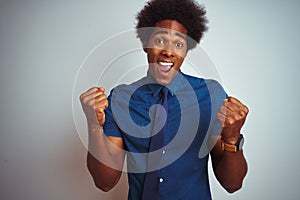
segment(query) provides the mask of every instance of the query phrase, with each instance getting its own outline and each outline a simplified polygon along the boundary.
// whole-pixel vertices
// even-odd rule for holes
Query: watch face
[[[241,150],[243,146],[244,142],[244,138],[242,137],[239,142],[239,147],[238,145],[239,150]]]

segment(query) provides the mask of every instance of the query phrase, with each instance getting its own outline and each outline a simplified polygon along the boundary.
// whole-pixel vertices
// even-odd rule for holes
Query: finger
[[[243,105],[237,98],[230,96],[226,99],[230,102],[232,102],[238,105]]]
[[[93,87],[89,89],[81,95],[81,96],[85,97],[90,95],[91,94],[95,93],[95,92],[99,91],[99,88],[97,87]]]
[[[226,121],[226,116],[224,114],[220,113],[217,114],[217,119],[221,122],[222,126],[223,127],[224,127],[225,119]]]
[[[245,117],[245,113],[241,110],[240,109],[236,110],[233,110],[227,107],[224,108],[226,108],[226,112],[225,110],[224,112],[222,108],[222,115],[223,113],[226,117],[229,124],[233,123],[234,121],[238,122],[239,121]]]
[[[108,106],[108,102],[105,94],[103,94],[95,98],[90,97],[93,95],[91,95],[87,97],[83,100],[83,104],[86,105],[96,111],[97,109],[101,108],[103,110],[107,108]]]
[[[103,110],[101,111],[100,111],[96,113],[97,119],[101,127],[104,123],[105,121],[105,114]]]
[[[221,105],[218,115],[218,119],[223,121],[224,122],[224,126],[231,125],[235,124],[240,122],[240,120],[244,119],[244,116],[237,112],[234,112],[227,108],[228,107],[222,106]]]
[[[91,95],[92,95],[98,91],[99,91],[99,88],[95,87],[94,87],[92,88],[91,88],[82,94],[80,96],[80,101],[85,104],[85,103],[91,99],[92,98]]]
[[[235,117],[233,117],[237,119],[246,117],[247,113],[246,111],[240,108],[233,104],[229,104],[227,108],[232,112]],[[229,112],[228,110],[227,112]]]
[[[231,118],[234,114],[234,112],[227,107],[225,106],[221,106],[219,110],[219,113],[223,114],[224,116],[229,117],[231,116]]]
[[[92,93],[87,96],[83,97],[84,98],[80,100],[84,103],[86,103],[90,102],[90,101],[95,99],[96,100],[95,102],[101,101],[101,100],[106,98],[106,96],[103,92],[99,91],[95,91],[97,92]]]
[[[229,97],[227,98],[228,102],[234,103],[235,105],[241,109],[246,113],[250,112],[248,111],[250,110],[246,107],[248,106],[246,106],[237,99],[238,98],[233,97]]]
[[[225,106],[221,106],[219,110],[219,113],[223,113],[221,114],[226,115],[227,111],[227,108]]]
[[[224,106],[229,110],[233,112],[240,112],[241,110],[241,108],[239,107],[234,103],[228,101],[224,101]]]
[[[108,106],[108,100],[106,99],[101,100],[103,101],[96,102],[95,108],[98,109],[102,109],[103,110],[107,108]]]
[[[107,100],[107,96],[106,95],[102,93],[102,94],[97,95],[96,99],[95,97],[97,103],[98,102],[99,102]]]
[[[103,87],[99,87],[98,90],[103,93],[105,92],[105,89]]]
[[[242,117],[245,117],[246,116],[248,112],[248,108],[243,105],[244,104],[238,105],[233,99],[233,102],[228,100],[224,100],[224,105],[236,115],[236,114]]]
[[[227,127],[235,123],[235,121],[233,117],[228,117],[228,116],[221,113],[218,113],[217,115],[217,119],[221,122],[222,126],[222,128]]]

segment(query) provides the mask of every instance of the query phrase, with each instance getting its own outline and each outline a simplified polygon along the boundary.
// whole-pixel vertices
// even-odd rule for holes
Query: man
[[[116,185],[121,175],[126,151],[127,155],[129,190],[128,199],[211,199],[207,169],[208,155],[199,156],[199,150],[212,138],[217,138],[211,151],[212,166],[216,177],[223,187],[231,193],[241,188],[243,180],[247,171],[247,166],[242,149],[243,136],[240,132],[248,113],[248,108],[234,97],[228,97],[222,87],[215,81],[198,78],[186,75],[181,72],[180,68],[189,50],[195,47],[206,30],[205,10],[192,0],[151,0],[141,11],[138,15],[137,33],[141,41],[149,63],[147,76],[130,85],[122,85],[114,88],[109,97],[106,97],[104,88],[94,87],[82,94],[80,98],[84,112],[87,118],[89,134],[89,151],[87,160],[88,168],[97,187],[104,191],[108,191]],[[162,103],[167,114],[166,119],[156,120],[157,115],[164,116],[157,110],[151,110],[152,105]],[[158,121],[166,122],[159,128],[155,128]],[[153,144],[156,139],[160,144],[153,149]],[[136,123],[136,129],[128,126],[132,122]],[[129,110],[129,115],[126,114],[126,105]],[[155,181],[149,184],[150,179]],[[157,156],[151,157],[152,153]]]

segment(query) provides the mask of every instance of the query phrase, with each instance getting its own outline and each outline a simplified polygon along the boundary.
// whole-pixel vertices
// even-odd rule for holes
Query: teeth
[[[159,65],[164,66],[173,66],[174,63],[166,62],[159,62]]]
[[[158,61],[159,67],[161,72],[165,72],[166,73],[171,69],[174,64],[175,63],[167,62],[160,61],[159,63]]]

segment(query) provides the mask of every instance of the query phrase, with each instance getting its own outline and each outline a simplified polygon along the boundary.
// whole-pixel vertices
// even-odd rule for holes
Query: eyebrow
[[[155,34],[155,35],[162,34],[168,34],[168,31],[157,31]],[[183,35],[179,33],[175,33],[176,36],[180,37],[185,40],[186,40],[186,39]]]

